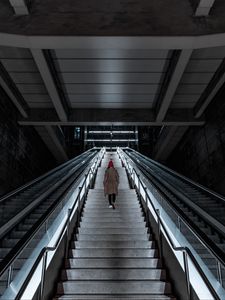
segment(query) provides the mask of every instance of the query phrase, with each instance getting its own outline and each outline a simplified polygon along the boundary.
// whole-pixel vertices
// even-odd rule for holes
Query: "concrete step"
[[[107,208],[109,204],[107,200],[107,203],[106,201],[103,203],[92,203],[90,202],[85,204],[85,208],[93,208],[97,209],[102,208]],[[137,207],[137,209],[141,207],[139,203],[132,203],[128,204],[116,201],[116,204],[118,208],[126,209],[127,208],[132,208],[136,209]]]
[[[98,300],[119,299],[123,300],[128,299],[137,299],[163,300],[176,299],[171,296],[171,284],[166,282],[166,272],[162,269],[162,264],[158,257],[158,251],[155,242],[151,241],[152,237],[148,232],[142,210],[135,191],[130,189],[124,168],[117,169],[120,173],[120,187],[128,187],[124,189],[119,189],[119,193],[116,199],[116,209],[113,210],[108,207],[108,197],[104,197],[103,182],[105,167],[99,169],[95,187],[101,187],[89,191],[87,200],[85,204],[78,232],[71,243],[71,248],[69,251],[69,259],[66,260],[65,267],[61,274],[61,282],[58,283],[56,299],[94,299]],[[107,167],[110,156],[108,155],[105,161]]]
[[[99,221],[99,220],[94,222],[82,221],[80,225],[81,228],[112,228],[113,225],[113,228],[146,228],[146,224],[144,221],[136,222],[116,222],[107,222]]]
[[[115,205],[116,210],[123,212],[130,212],[128,211],[138,212],[142,211],[142,207],[140,206],[134,206],[122,205],[122,206],[116,202]],[[92,205],[84,207],[84,211],[106,211],[106,210],[110,211],[113,209],[109,207],[109,203],[106,203],[106,204],[99,206]]]
[[[148,269],[155,268],[160,268],[163,266],[158,258],[140,258],[136,257],[130,258],[112,258],[108,257],[110,258],[74,258],[76,259],[71,258],[66,261],[65,266],[67,268],[99,268],[103,269],[108,268],[112,269],[113,268],[139,268],[143,269],[144,268]]]
[[[103,234],[99,235],[89,234],[77,234],[77,240],[80,241],[146,241],[152,238],[150,234]]]
[[[137,195],[136,193],[130,193],[130,194],[126,192],[127,193],[121,194],[116,195],[116,200],[123,202],[123,201],[132,202],[138,202]],[[107,201],[108,199],[108,195],[104,196],[104,191],[100,194],[89,194],[88,192],[87,202],[90,201]]]
[[[62,272],[61,276],[61,280],[63,281],[68,280],[91,280],[89,281],[98,280],[105,280],[103,281],[112,280],[166,280],[166,274],[165,270],[159,269],[106,269],[100,270],[102,269],[67,269]]]
[[[94,249],[77,249],[69,251],[70,253],[70,258],[107,258],[105,257],[112,258],[126,257],[129,258],[139,258],[137,257],[144,258],[150,258],[157,257],[158,255],[158,251],[154,249],[103,249],[96,249],[92,248]]]
[[[136,191],[135,189],[125,188],[124,189],[120,188],[119,188],[118,192],[118,196],[127,195],[136,195]],[[101,188],[97,188],[95,187],[94,189],[90,189],[88,193],[89,196],[89,194],[92,195],[101,195],[103,194],[104,196],[104,191],[103,187]]]
[[[86,208],[84,207],[83,211],[83,215],[84,213],[88,213],[92,212],[94,213],[98,213],[100,212],[104,214],[105,213],[110,212],[113,210],[108,207],[110,205],[108,204],[107,203],[107,207],[99,208]],[[128,208],[123,207],[125,208],[118,207],[117,203],[115,203],[115,205],[117,209],[117,211],[118,211],[124,214],[137,213],[142,213],[142,209],[140,208],[132,208],[126,207]]]
[[[89,282],[85,281],[76,281],[76,285],[73,281],[68,281],[59,283],[57,287],[57,294],[68,294],[72,295],[81,294],[85,295],[96,294],[106,295],[107,294],[112,295],[110,294],[116,295],[127,294],[125,295],[142,294],[146,295],[149,294],[171,294],[171,285],[167,282],[146,280],[146,281],[122,281],[116,280],[118,281],[113,281],[109,282],[105,281],[93,281]]]
[[[136,195],[136,191],[135,189],[131,189],[128,187],[121,188],[122,186],[123,185],[119,186],[118,192],[117,196],[127,196],[127,195],[131,196]],[[90,189],[88,193],[88,195],[95,196],[95,195],[99,196],[104,195],[104,189],[102,184],[102,188],[97,188],[95,187],[94,189]]]
[[[72,243],[72,248],[80,249],[84,248],[88,249],[89,248],[97,248],[101,249],[105,248],[109,248],[113,249],[118,248],[142,248],[155,248],[155,243],[151,241],[77,241]]]
[[[115,227],[109,228],[105,228],[99,227],[101,228],[79,228],[78,232],[81,234],[96,234],[94,235],[103,234],[147,234],[148,228],[113,228]]]
[[[116,195],[116,199],[118,199],[120,201],[137,201],[137,193],[130,193],[126,191],[126,193]],[[88,196],[87,201],[93,201],[93,200],[97,201],[108,200],[108,195],[105,196],[104,193],[104,191],[100,192],[102,193],[96,194],[89,194],[88,192]]]
[[[176,300],[176,298],[172,296],[162,295],[158,295],[154,294],[150,295],[127,295],[129,296],[123,295],[111,295],[113,294],[107,295],[73,295],[67,294],[69,295],[58,295],[52,300]]]
[[[131,201],[127,202],[129,201],[120,201],[116,200],[115,203],[118,207],[125,208],[125,207],[128,208],[136,208],[140,207],[140,204],[137,202]],[[87,203],[86,203],[84,207],[95,206],[97,207],[95,208],[105,208],[105,206],[108,206],[109,202],[104,199],[104,200],[98,202],[96,201],[90,201]]]
[[[138,217],[138,219],[132,216],[128,217],[130,216],[113,217],[104,217],[98,218],[100,217],[95,217],[87,216],[89,217],[84,216],[82,217],[81,218],[81,222],[85,221],[88,222],[97,222],[95,221],[103,222],[107,222],[114,223],[123,221],[126,222],[132,222],[136,223],[137,222],[144,221],[144,217]]]
[[[127,213],[125,211],[121,212],[121,211],[116,209],[114,210],[109,210],[108,212],[104,212],[104,213],[100,211],[98,212],[91,212],[93,211],[83,213],[83,217],[89,218],[90,217],[95,217],[99,218],[100,217],[115,218],[141,218],[143,217],[143,213],[139,212]]]
[[[119,199],[121,201],[125,200],[128,201],[137,201],[137,193],[130,193],[126,191],[127,192],[121,193],[116,195],[116,199]],[[86,201],[93,201],[94,199],[98,201],[99,201],[103,199],[108,200],[108,195],[105,196],[104,191],[103,191],[100,193],[96,194],[92,194],[88,193],[88,200]]]

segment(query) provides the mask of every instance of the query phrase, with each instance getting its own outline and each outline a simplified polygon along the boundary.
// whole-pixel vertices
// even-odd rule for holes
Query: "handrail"
[[[138,179],[140,184],[142,187],[145,193],[146,201],[147,199],[150,203],[157,217],[159,226],[159,232],[161,232],[161,225],[163,229],[170,244],[174,251],[183,251],[190,257],[196,268],[202,277],[206,285],[209,289],[213,296],[218,300],[220,300],[220,299],[210,282],[207,277],[206,277],[199,264],[188,247],[177,247],[173,242],[168,231],[163,222],[160,216],[159,212],[155,207],[153,202],[150,196],[149,196],[143,183],[140,179],[136,170],[133,167],[132,171],[136,173]],[[188,266],[187,261],[184,256],[184,266],[186,278],[187,286],[187,290],[189,298],[190,300],[190,283]],[[160,239],[159,237],[159,242],[161,243]],[[126,160],[127,166],[128,164]],[[136,188],[138,188],[137,186],[136,184]]]
[[[152,176],[157,181],[164,185],[169,191],[169,192],[180,199],[184,200],[185,204],[189,207],[205,221],[215,230],[222,236],[225,237],[224,224],[218,219],[215,216],[211,215],[206,211],[199,204],[198,206],[198,202],[195,203],[188,198],[182,191],[182,189],[178,186],[176,186],[174,182],[166,181],[167,177],[163,174],[161,175],[159,172],[160,179],[159,179],[157,174],[156,176],[153,168],[153,172],[152,174],[152,169],[153,167],[148,165],[144,160],[142,162],[142,158],[138,158],[139,163],[141,166],[142,164],[144,169],[149,169],[144,172],[146,172],[150,171],[148,176]],[[134,155],[133,154],[127,156],[132,156]],[[134,156],[136,158],[137,155]],[[187,202],[186,200],[188,200],[188,204]]]
[[[8,193],[0,198],[0,202],[3,202],[9,198],[17,194],[22,191],[38,182],[59,170],[70,164],[70,163],[75,161],[82,157],[82,155],[86,154],[89,152],[93,151],[93,148],[86,151],[86,152],[81,154],[66,162],[53,169],[46,173],[38,177],[22,186]]]
[[[160,190],[159,191],[159,187],[153,182],[152,183],[157,190],[158,193],[166,200],[169,205],[177,215],[181,218],[184,223],[189,229],[200,241],[219,262],[225,267],[225,260],[221,257],[223,256],[224,258],[224,252],[210,241],[207,236],[203,233],[199,234],[198,229],[194,223],[188,218],[188,223],[187,221],[184,213],[178,208],[176,204],[173,203],[172,207],[170,204],[171,203],[166,194]],[[203,235],[204,235],[204,239],[202,239],[201,235]],[[220,252],[221,255],[218,255],[217,252]],[[191,222],[191,226],[190,224]]]
[[[46,221],[53,212],[52,209],[50,213],[48,213],[48,209],[45,214],[44,213],[45,217],[38,220],[37,224],[36,229],[34,229],[35,225],[31,228],[15,246],[16,250],[14,252],[12,249],[0,263],[0,277],[1,277],[3,273],[7,270],[12,263],[20,254],[29,243],[38,231],[40,228]],[[64,194],[58,196],[55,200],[55,202],[56,202],[66,194],[71,186],[77,180],[77,176],[66,190],[62,193]],[[57,206],[60,205],[59,202]],[[70,175],[73,176],[74,174]]]
[[[53,212],[52,210],[48,215],[47,212],[49,211],[47,211],[45,216],[46,217],[39,220],[40,221],[39,224],[37,224],[35,229],[33,228],[30,229],[25,235],[18,243],[15,251],[8,254],[0,263],[1,268],[0,269],[0,277],[2,276],[4,272],[8,269],[13,262],[20,254],[32,239],[38,231],[40,228],[46,221]],[[69,190],[74,183],[77,179],[77,176],[70,184],[63,193],[63,194],[58,196],[55,201],[56,202],[65,195],[66,195]],[[55,212],[55,209],[61,204],[59,203],[58,202],[54,209]],[[83,170],[79,175],[80,177],[80,174],[84,172]],[[75,174],[71,174],[72,177]],[[81,168],[82,166],[78,167]],[[93,157],[92,160],[94,159]],[[32,233],[31,231],[32,229]]]
[[[186,181],[190,183],[191,185],[196,187],[203,191],[208,193],[212,195],[213,197],[218,198],[223,201],[225,201],[225,197],[206,187],[196,182],[195,182],[189,178],[169,168],[158,162],[151,159],[152,158],[147,157],[144,155],[140,153],[133,149],[129,148],[127,148],[138,155],[142,156],[143,157],[148,161],[149,161],[154,164],[174,175],[178,178],[180,178],[184,181]]]
[[[36,206],[37,202],[39,203],[51,195],[55,190],[60,185],[66,180],[68,176],[71,176],[75,169],[77,169],[79,165],[82,165],[82,161],[80,158],[76,163],[76,164],[73,162],[71,167],[65,176],[65,172],[63,173],[63,177],[61,177],[65,179],[58,179],[49,189],[49,191],[44,191],[34,199],[30,198],[31,200],[27,203],[27,207],[25,207],[20,205],[16,211],[13,209],[13,205],[11,211],[13,212],[14,216],[11,221],[9,217],[3,221],[6,221],[2,223],[0,227],[1,235],[1,236],[9,231],[15,222],[17,222],[17,216],[24,217],[23,211],[24,213],[25,209],[27,212],[25,214],[29,213],[30,209],[28,210],[26,209],[30,207],[31,206]],[[88,160],[95,155],[95,152],[91,152],[86,155],[85,160],[89,161]],[[6,225],[10,223],[10,226]]]
[[[81,200],[80,198],[83,187],[85,187],[84,195],[86,195],[86,191],[88,187],[86,184],[89,172],[93,173],[93,172],[92,168],[89,168],[89,169],[86,175],[85,174],[85,179],[82,184],[80,188],[79,186],[79,191],[75,200],[72,206],[68,211],[68,215],[65,223],[59,234],[54,246],[50,247],[44,247],[40,252],[34,263],[25,280],[16,296],[15,300],[19,300],[24,292],[33,274],[41,260],[43,257],[43,267],[45,266],[46,269],[47,257],[47,255],[45,258],[46,253],[50,251],[53,251],[57,249],[62,238],[64,232],[69,226],[71,216],[74,214],[74,210],[78,201],[82,201]],[[44,275],[42,270],[41,287],[42,291],[41,298],[42,298],[44,286],[43,287],[44,281]],[[99,154],[98,157],[94,165],[95,169],[95,172],[97,169],[97,165],[99,161]],[[79,202],[77,208],[79,208]],[[45,274],[45,270],[44,268],[44,272]]]
[[[63,234],[67,229],[69,226],[70,221],[70,217],[74,214],[74,210],[78,201],[82,201],[81,200],[80,198],[83,187],[85,187],[84,195],[86,195],[86,189],[88,188],[86,185],[86,180],[87,182],[88,175],[84,176],[86,177],[82,184],[80,188],[76,199],[73,204],[71,209],[69,209],[67,219],[64,225],[59,234],[54,246],[50,247],[44,247],[41,251],[28,275],[15,299],[15,300],[19,300],[25,290],[26,287],[33,274],[34,270],[36,269],[42,258],[43,258],[42,275],[41,282],[41,286],[40,299],[42,299],[44,290],[44,277],[46,267],[47,259],[47,252],[53,251],[57,249],[62,238]],[[90,167],[88,174],[90,170],[92,171]],[[78,204],[78,209],[79,207],[79,202]]]
[[[149,175],[147,176],[152,176],[157,181],[164,185],[169,191],[171,193],[176,197],[180,199],[184,200],[185,204],[189,207],[209,225],[214,230],[222,237],[224,238],[225,236],[225,227],[223,222],[213,214],[212,215],[210,214],[196,202],[191,201],[185,193],[183,193],[182,189],[173,182],[167,182],[167,178],[163,173],[162,176],[159,172],[160,180],[156,174],[155,176],[154,167],[156,166],[152,166],[145,162],[145,158],[140,157],[139,158],[137,154],[129,153],[128,156],[134,158],[138,157],[138,160],[145,170],[146,169],[150,169]],[[151,172],[152,168],[153,169],[153,173]],[[173,176],[170,173],[169,176]],[[161,170],[158,171],[160,172]]]

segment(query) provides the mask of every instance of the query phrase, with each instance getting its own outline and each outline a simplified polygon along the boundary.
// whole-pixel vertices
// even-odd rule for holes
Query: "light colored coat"
[[[111,167],[111,168],[106,169],[104,179],[104,183],[103,181],[104,187],[104,191],[105,195],[114,194],[116,194],[117,196],[118,192],[119,176],[117,170],[115,168]]]

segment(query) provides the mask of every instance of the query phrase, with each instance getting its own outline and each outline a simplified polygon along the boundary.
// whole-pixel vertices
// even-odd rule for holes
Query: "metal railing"
[[[74,202],[72,207],[68,211],[68,217],[66,223],[65,222],[63,229],[66,225],[69,225],[68,221],[73,213],[74,208],[78,201],[78,210],[80,210],[80,200],[87,192],[87,188],[91,185],[98,167],[104,154],[104,148],[98,155],[97,159],[95,158],[91,160],[95,160],[95,161],[92,166],[87,170],[89,171],[85,171],[85,178],[79,190],[77,197]],[[34,262],[33,265],[30,270],[15,299],[20,299],[20,297],[23,293],[26,287],[36,268],[40,261],[40,257],[43,257],[43,255],[48,247],[44,247],[40,252],[40,253]],[[2,275],[5,269],[5,271],[9,270],[8,273],[8,283],[10,283],[9,280],[12,277],[10,273],[14,270],[13,269],[12,267],[17,258],[19,258],[20,255],[25,248],[35,235],[41,227],[39,226],[26,243],[21,251],[16,253],[16,254],[7,265],[7,269],[6,266],[1,272]],[[64,201],[61,202],[63,203],[59,203],[55,209],[56,213],[60,213],[63,209],[62,205],[66,205]],[[45,224],[42,224],[45,228],[49,227],[49,221],[50,220],[46,219]],[[60,242],[61,238],[61,232],[60,231],[57,241]],[[71,189],[71,184],[68,188],[65,193],[70,189]],[[55,214],[53,219],[57,219],[56,218]],[[57,248],[58,243],[55,247]],[[83,191],[84,187],[86,189]],[[47,250],[47,252],[49,251],[51,250]],[[54,213],[53,211],[51,214]]]
[[[62,164],[46,173],[33,180],[18,188],[8,193],[0,198],[0,203],[23,191],[37,183],[46,178],[52,174],[53,174],[61,169],[62,169],[73,162],[74,162],[79,159],[85,154],[83,153],[74,158]],[[93,151],[93,148],[88,150],[84,153],[86,154],[89,152]]]
[[[130,177],[133,186],[137,191],[138,194],[145,202],[149,210],[149,204],[151,208],[152,208],[157,220],[159,237],[159,251],[161,257],[163,252],[162,244],[161,239],[162,241],[162,234],[164,234],[169,242],[171,248],[176,252],[182,252],[183,256],[184,271],[185,273],[187,291],[188,299],[189,300],[191,299],[191,288],[189,271],[188,256],[192,262],[199,273],[208,289],[213,296],[217,300],[221,300],[220,296],[218,295],[213,286],[205,274],[189,247],[183,246],[177,247],[174,243],[169,232],[168,231],[160,215],[159,210],[155,206],[152,200],[147,191],[147,187],[145,186],[140,178],[140,174],[138,174],[135,168],[131,167],[128,161],[123,152],[119,148],[118,152],[120,157],[123,162],[123,164],[126,168]]]
[[[191,186],[195,187],[199,190],[211,195],[212,197],[222,201],[223,202],[225,202],[225,197],[206,187],[196,182],[195,182],[189,178],[173,170],[158,162],[151,159],[152,158],[147,157],[140,153],[134,150],[134,149],[129,148],[127,149],[135,153],[139,156],[142,157],[156,166],[160,167],[159,168],[164,170],[171,174],[180,179],[184,182],[191,184]]]
[[[194,232],[192,231],[193,233],[198,236],[198,238],[205,247],[209,249],[212,255],[223,265],[225,265],[225,259],[223,251],[216,246],[214,248],[214,244],[209,240],[207,236],[205,236],[207,242],[201,238],[202,232],[200,235],[197,229],[197,233],[195,229]],[[179,208],[173,202],[173,211],[181,215],[180,218],[183,219],[182,216],[183,215]],[[216,227],[213,227],[214,231],[216,231],[217,227],[215,224],[205,218],[205,216],[202,216],[202,218],[205,222],[207,220],[209,226],[211,223]],[[163,192],[161,190],[160,193],[164,198],[167,197],[165,193],[161,193]],[[199,213],[199,216],[201,216],[201,212],[200,212],[195,209],[192,210],[196,212],[194,213]],[[155,184],[155,182],[150,183],[153,184],[157,189],[158,187],[159,186]],[[164,180],[160,178],[160,182],[164,184]],[[189,225],[184,219],[183,221],[187,224],[185,225],[189,226]],[[192,227],[196,227],[193,223],[192,226]],[[217,254],[217,250],[220,254],[220,255]],[[224,232],[221,233],[224,235]],[[222,284],[221,280],[220,283]],[[220,229],[219,232],[220,234]]]

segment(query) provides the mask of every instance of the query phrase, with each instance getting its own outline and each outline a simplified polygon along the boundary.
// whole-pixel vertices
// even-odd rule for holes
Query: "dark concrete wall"
[[[224,195],[225,195],[225,103],[224,99],[225,95],[225,89],[219,93],[216,98],[208,108],[206,112],[206,125],[200,128],[190,128],[167,161],[167,165],[181,173],[206,186]]]
[[[52,156],[34,129],[29,127],[22,127],[17,124],[18,113],[14,106],[6,96],[3,91],[0,91],[0,196],[31,180],[51,169],[56,165],[55,159]]]

